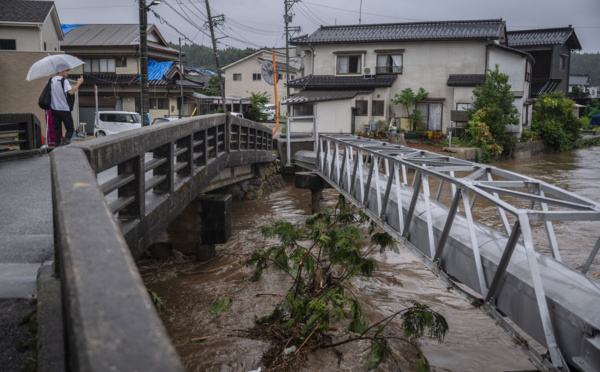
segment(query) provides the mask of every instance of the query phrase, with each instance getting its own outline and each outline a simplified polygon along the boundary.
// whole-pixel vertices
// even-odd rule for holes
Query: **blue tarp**
[[[75,28],[79,26],[82,26],[86,24],[61,24],[61,27],[64,35],[65,35],[70,31]]]
[[[172,66],[173,62],[172,61],[164,62],[156,62],[152,60],[149,60],[148,65],[148,80],[150,81],[155,80],[159,80],[163,79],[164,73],[165,75]]]

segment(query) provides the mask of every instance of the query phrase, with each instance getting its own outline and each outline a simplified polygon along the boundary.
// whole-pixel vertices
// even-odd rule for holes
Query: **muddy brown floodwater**
[[[303,222],[309,214],[310,191],[295,189],[291,183],[287,188],[271,194],[262,200],[234,202],[232,213],[232,235],[228,244],[218,245],[216,258],[202,264],[182,255],[176,255],[164,263],[142,258],[138,263],[144,280],[148,288],[156,292],[164,302],[166,308],[161,317],[186,370],[191,371],[250,371],[258,368],[263,352],[269,347],[266,343],[245,337],[245,330],[251,328],[255,317],[268,315],[290,284],[283,275],[271,271],[259,282],[251,283],[249,270],[240,266],[240,260],[265,243],[258,228],[282,217],[293,223]],[[413,299],[427,304],[446,317],[449,324],[449,333],[443,343],[427,339],[421,340],[422,349],[434,371],[511,371],[534,370],[533,366],[488,317],[468,303],[447,291],[438,279],[406,249],[400,246],[400,254],[389,252],[375,255],[379,262],[379,269],[372,279],[354,279],[355,292],[359,294],[373,322],[402,308],[402,301]],[[600,192],[597,186],[600,176],[600,148],[590,148],[559,155],[550,155],[524,160],[501,163],[497,166],[544,180],[594,200],[600,200]],[[360,363],[360,356],[367,348],[368,344],[349,344],[340,350],[342,359],[338,366],[338,357],[332,351],[318,351],[309,361],[306,371],[366,371],[366,367]],[[564,259],[576,267],[590,249],[567,249]],[[231,305],[226,313],[212,315],[207,309],[222,299],[231,299]],[[407,371],[413,370],[411,349],[393,346],[407,358],[401,361],[401,369]],[[328,189],[323,193],[327,201],[332,206],[337,196],[336,190]],[[583,230],[573,235],[592,236],[594,232],[592,227],[584,225]],[[388,361],[377,370],[385,371],[397,370],[396,365]],[[599,266],[596,262],[590,275],[597,273]],[[189,341],[197,338],[205,338],[199,343]],[[577,240],[569,246],[577,247]]]

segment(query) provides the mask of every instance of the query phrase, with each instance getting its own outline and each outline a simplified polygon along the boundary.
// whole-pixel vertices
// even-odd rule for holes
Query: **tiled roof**
[[[2,0],[0,3],[0,22],[20,22],[43,23],[54,5],[54,1],[32,1],[10,0]]]
[[[539,46],[562,45],[569,41],[570,49],[582,49],[573,28],[569,27],[565,28],[538,29],[530,30],[511,31],[507,32],[507,39],[509,47]]]
[[[501,19],[491,20],[453,21],[433,22],[355,25],[333,26],[322,26],[316,31],[310,35],[306,35],[291,39],[291,43],[296,45],[328,43],[349,43],[382,42],[415,41],[432,40],[499,39],[505,27],[505,22]]]
[[[573,85],[586,86],[591,84],[590,80],[588,75],[570,75],[569,78],[569,85]]]
[[[449,86],[462,86],[471,87],[485,84],[486,74],[450,74],[447,84]]]
[[[302,91],[293,95],[288,99],[282,102],[282,104],[291,105],[295,104],[310,103],[316,102],[338,100],[355,98],[354,97],[359,94],[369,94],[373,92],[369,91],[364,91],[344,90],[339,91]]]
[[[531,94],[532,98],[537,97],[545,93],[549,93],[554,92],[562,80],[560,79],[534,79],[531,83]]]
[[[139,74],[114,74],[98,75],[86,74],[84,77],[84,85],[111,85],[115,84],[120,85],[139,85]],[[71,79],[75,80],[81,75],[77,74],[75,75],[69,75],[70,80]]]
[[[368,78],[361,76],[355,76],[343,77],[327,75],[310,75],[300,78],[288,81],[288,86],[296,88],[311,89],[330,89],[353,88],[360,89],[382,87],[390,87],[396,79],[396,75],[376,75]]]

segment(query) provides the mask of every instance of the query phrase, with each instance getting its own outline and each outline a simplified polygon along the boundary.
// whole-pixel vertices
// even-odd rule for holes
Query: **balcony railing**
[[[402,66],[377,66],[376,69],[376,73],[379,74],[401,74],[402,72]]]

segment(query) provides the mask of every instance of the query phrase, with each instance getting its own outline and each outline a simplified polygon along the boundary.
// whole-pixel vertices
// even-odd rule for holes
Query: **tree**
[[[591,99],[587,104],[583,114],[587,117],[591,119],[592,117],[600,112],[600,100],[596,99]]]
[[[401,104],[405,109],[412,126],[413,131],[423,131],[427,129],[423,127],[422,117],[421,119],[422,110],[416,110],[416,105],[423,99],[427,97],[429,93],[427,92],[421,87],[416,95],[411,88],[407,88],[402,91],[400,95],[396,93],[394,97],[391,101],[395,104]],[[413,109],[412,114],[410,110],[411,106]]]
[[[253,92],[249,98],[251,105],[248,110],[248,118],[253,121],[262,122],[266,121],[268,117],[268,113],[265,112],[265,104],[269,103],[270,99],[270,95],[266,92],[262,92],[256,93]]]
[[[572,100],[564,98],[561,92],[553,92],[540,95],[534,107],[532,119],[532,128],[535,132],[539,133],[547,148],[556,151],[567,151],[572,149],[580,135],[581,123],[574,115],[575,104]]]
[[[220,97],[221,95],[219,80],[218,75],[214,74],[216,75],[211,76],[210,81],[209,79],[208,87],[205,88],[200,90],[200,94],[201,93],[207,96],[216,97]],[[225,86],[225,80],[224,78],[223,83]]]
[[[518,111],[514,104],[514,96],[511,92],[511,85],[508,84],[509,76],[503,73],[499,72],[499,65],[496,64],[494,70],[488,70],[485,83],[474,88],[473,93],[474,98],[473,109],[469,110],[467,116],[468,120],[472,119],[476,112],[481,110],[486,109],[485,122],[493,138],[502,144],[506,131],[506,126],[512,124],[518,124],[519,120]]]
[[[412,339],[426,335],[441,342],[449,328],[443,316],[433,311],[427,306],[410,300],[407,307],[390,315],[371,326],[365,311],[353,293],[349,281],[358,276],[371,278],[377,267],[377,262],[369,256],[376,251],[383,252],[387,250],[398,251],[394,241],[387,233],[375,232],[375,224],[362,212],[356,213],[340,200],[336,209],[329,208],[308,218],[304,225],[294,225],[284,220],[279,220],[262,228],[262,234],[267,238],[277,238],[277,243],[267,248],[255,250],[244,265],[256,267],[251,280],[259,280],[267,268],[276,268],[292,280],[292,285],[271,315],[258,319],[256,334],[267,334],[279,341],[278,346],[274,346],[264,354],[273,356],[268,360],[263,357],[268,370],[290,370],[294,362],[290,360],[294,355],[282,354],[284,348],[294,347],[295,355],[303,348],[326,348],[361,340],[368,340],[372,345],[363,358],[374,369],[388,355],[396,360],[389,341],[407,342],[416,352],[420,370],[428,370],[428,362]],[[337,343],[327,342],[328,334],[337,322],[348,319],[348,337]],[[400,321],[406,340],[385,332],[386,327],[397,319]],[[363,232],[367,228],[371,243],[365,248]]]

